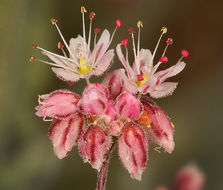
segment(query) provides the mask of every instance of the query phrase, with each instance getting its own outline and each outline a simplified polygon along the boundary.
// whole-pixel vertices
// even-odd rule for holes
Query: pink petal
[[[91,88],[96,89],[103,95],[103,96],[108,97],[108,91],[102,84],[98,83],[92,83],[88,84],[86,88],[85,88],[83,93],[86,93],[87,91],[93,89]]]
[[[96,66],[96,68],[94,72],[95,75],[97,76],[103,74],[109,67],[112,63],[114,56],[114,50],[112,50],[114,49],[110,50],[103,55],[103,56],[98,62]]]
[[[136,97],[131,94],[127,92],[126,92],[118,96],[116,104],[116,110],[122,118],[129,118],[135,120],[137,120],[138,119],[141,112],[141,106],[139,101]]]
[[[100,88],[96,87],[87,87],[87,90],[85,90],[78,104],[78,106],[83,113],[90,116],[91,115],[100,115],[104,113],[106,111],[107,107],[108,99],[105,95],[105,91]]]
[[[110,35],[108,31],[109,30],[104,30],[100,38],[92,52],[90,56],[88,61],[91,63],[98,65],[97,64],[99,60],[100,62],[100,60],[107,50],[109,45],[110,39]]]
[[[203,172],[201,171],[200,170],[196,165],[192,165],[190,164],[180,169],[177,173],[174,180],[174,189],[181,190],[202,190],[204,185],[205,179]]]
[[[154,74],[154,77],[158,79],[156,80],[160,80],[160,82],[162,82],[166,80],[168,78],[172,77],[176,75],[182,71],[186,65],[184,62],[180,62],[175,65],[165,70],[158,72]]]
[[[53,92],[36,108],[37,110],[36,115],[40,117],[54,117],[63,118],[73,114],[77,111],[77,103],[79,100],[79,96],[75,94],[70,91],[66,90],[58,90]]]
[[[136,93],[137,91],[137,89],[136,84],[131,81],[127,78],[125,74],[125,70],[123,69],[119,69],[112,72],[112,73],[107,75],[104,80],[103,83],[107,88],[112,96],[115,97],[116,97],[121,94],[124,90],[132,93]]]
[[[60,159],[64,158],[67,154],[77,142],[80,136],[84,123],[84,119],[82,115],[81,114],[77,114],[73,116],[75,117],[65,120],[54,119],[51,126],[49,134],[49,138],[50,138],[52,142],[54,147],[54,151],[58,158]]]
[[[169,95],[173,95],[172,94],[176,88],[178,83],[174,82],[164,82],[160,84],[155,87],[150,93],[150,95],[154,98],[159,98],[164,97]]]
[[[124,131],[123,135],[121,135],[118,142],[119,144],[119,155],[121,160],[123,164],[131,175],[132,178],[139,180],[141,180],[141,177],[142,173],[146,166],[147,159],[148,145],[148,141],[144,132],[141,127],[140,127],[132,122],[128,122],[124,127]]]
[[[113,100],[111,98],[108,102],[106,111],[105,112],[101,117],[103,118],[106,124],[109,124],[118,117],[117,116],[115,109],[115,104]]]
[[[80,79],[80,75],[76,74],[75,73],[68,70],[67,70],[60,68],[52,68],[53,72],[57,75],[57,77],[61,79],[70,82],[68,81],[73,82],[75,82],[79,80]]]
[[[92,125],[88,127],[88,128],[82,136],[79,143],[79,147],[80,153],[84,161],[85,162],[89,162],[92,166],[95,169],[99,171],[102,165],[106,155],[111,146],[112,142],[112,140],[111,136],[106,135],[106,134],[102,129],[102,128],[96,125]]]
[[[118,54],[119,59],[123,65],[127,73],[128,77],[129,78],[133,78],[131,77],[135,76],[135,74],[130,65],[128,61],[124,58],[121,48],[121,44],[118,44],[116,48],[117,56]]]
[[[153,101],[146,97],[142,97],[144,98],[141,98],[141,102],[143,103],[144,109],[148,114],[151,120],[151,125],[145,126],[148,130],[150,138],[151,141],[156,143],[158,144],[165,149],[168,153],[172,153],[172,152],[174,149],[175,144],[174,143],[173,137],[174,131],[174,127],[173,125],[170,121],[168,117],[164,112],[164,111],[159,108]]]

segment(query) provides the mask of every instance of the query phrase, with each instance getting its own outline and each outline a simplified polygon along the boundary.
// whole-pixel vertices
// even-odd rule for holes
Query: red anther
[[[133,28],[129,28],[128,30],[130,34],[134,34],[135,32],[135,30]]]
[[[52,18],[51,21],[52,24],[54,24],[58,21],[56,19]]]
[[[96,15],[94,12],[91,12],[89,15],[90,20],[91,19],[94,19]]]
[[[125,46],[128,45],[128,38],[126,38],[121,41],[121,45]]]
[[[159,61],[163,63],[167,63],[168,62],[168,58],[164,56],[160,58]]]
[[[33,62],[35,59],[34,55],[33,57],[32,55],[29,60],[31,62]]]
[[[188,50],[184,49],[182,50],[181,51],[182,56],[186,58],[189,57],[189,53]]]
[[[95,28],[94,31],[95,34],[97,34],[101,32],[101,29],[97,28]]]
[[[120,28],[122,27],[122,23],[121,20],[116,20],[116,25],[119,29]]]
[[[60,48],[60,50],[64,48],[63,44],[60,42],[58,42],[57,46],[59,50]]]
[[[37,48],[37,45],[35,44],[32,45],[33,48]]]
[[[168,45],[172,45],[173,43],[173,39],[172,38],[168,38],[166,42]]]
[[[156,83],[156,86],[160,84],[160,79],[158,79]]]
[[[139,74],[138,76],[137,74],[138,81],[143,81],[144,79],[143,74]]]

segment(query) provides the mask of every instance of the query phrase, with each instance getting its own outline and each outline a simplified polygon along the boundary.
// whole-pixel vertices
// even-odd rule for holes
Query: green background
[[[49,66],[39,63],[30,64],[28,60],[31,54],[43,59],[39,51],[33,49],[31,44],[36,43],[47,49],[58,52],[56,45],[60,39],[55,29],[50,23],[50,19],[54,17],[58,19],[58,24],[67,40],[82,33],[80,6],[85,5],[87,10],[96,12],[95,27],[106,28],[113,31],[116,18],[123,20],[123,27],[117,32],[112,44],[113,49],[124,37],[130,37],[127,30],[130,26],[134,26],[138,20],[142,20],[144,24],[141,37],[141,47],[153,50],[160,34],[159,31],[162,26],[168,26],[168,33],[165,37],[173,37],[175,43],[168,50],[169,62],[166,67],[176,63],[180,56],[180,49],[187,48],[190,52],[190,57],[186,60],[187,66],[185,70],[170,80],[179,82],[178,87],[173,95],[156,101],[167,113],[171,118],[176,128],[175,136],[176,148],[174,153],[170,155],[164,152],[160,154],[154,150],[154,145],[150,148],[148,165],[140,182],[131,179],[128,173],[120,163],[117,153],[114,153],[110,165],[107,188],[118,190],[129,189],[152,190],[160,184],[171,184],[173,175],[178,168],[191,161],[197,163],[206,174],[206,190],[218,190],[223,189],[222,178],[223,165],[222,138],[223,131],[222,127],[223,115],[222,103],[223,91],[223,36],[223,15],[222,10],[223,4],[221,0],[119,0],[63,0],[0,0],[0,7],[0,124],[0,190],[56,190],[69,189],[82,190],[95,189],[96,179],[96,173],[88,164],[84,164],[80,158],[76,146],[66,159],[60,160],[54,156],[52,145],[47,136],[49,124],[36,116],[34,108],[37,104],[37,95],[47,93],[60,88],[71,89],[80,94],[85,84],[84,79],[70,87],[65,83],[57,78],[51,71]],[[115,61],[110,70],[122,67],[116,56]],[[162,53],[165,44],[163,39],[157,55]],[[102,78],[94,78],[94,80],[102,81]]]

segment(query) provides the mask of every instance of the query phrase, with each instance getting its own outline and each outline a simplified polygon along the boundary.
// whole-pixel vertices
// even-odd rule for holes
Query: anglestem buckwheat
[[[134,37],[135,31],[132,27],[128,30],[132,38],[133,46],[134,62],[132,68],[129,63],[127,46],[129,41],[126,37],[117,45],[116,50],[118,56],[125,69],[118,69],[109,74],[106,74],[103,83],[90,83],[89,79],[93,75],[98,76],[107,73],[106,71],[113,61],[114,55],[114,49],[108,50],[117,29],[122,27],[122,22],[116,19],[116,26],[111,36],[107,29],[103,31],[98,41],[97,36],[102,31],[98,28],[94,28],[94,33],[93,50],[91,50],[91,37],[93,21],[96,15],[94,12],[90,12],[89,17],[90,21],[88,39],[86,38],[85,15],[87,11],[85,7],[81,7],[81,11],[83,23],[83,36],[79,35],[75,38],[70,39],[69,46],[59,29],[56,19],[51,19],[52,24],[55,26],[63,42],[58,42],[58,48],[62,51],[63,55],[58,55],[33,44],[34,49],[38,49],[52,61],[52,62],[37,59],[33,56],[30,57],[30,62],[37,61],[53,66],[52,69],[56,76],[65,81],[70,85],[82,78],[87,80],[87,85],[81,96],[80,96],[69,90],[57,90],[49,94],[39,95],[36,115],[43,118],[44,121],[52,121],[49,136],[52,142],[56,156],[61,159],[67,156],[72,147],[77,144],[83,161],[90,163],[92,167],[98,171],[98,175],[97,190],[105,190],[106,184],[109,160],[112,152],[117,146],[119,155],[121,161],[128,171],[133,179],[140,180],[148,160],[149,142],[156,143],[170,154],[174,149],[174,142],[173,138],[174,126],[170,121],[167,115],[149,98],[144,95],[148,93],[151,97],[160,98],[172,94],[178,83],[166,82],[167,78],[174,76],[183,70],[185,63],[181,61],[183,57],[187,57],[190,55],[186,49],[181,51],[182,56],[177,64],[165,70],[156,72],[161,63],[167,63],[169,59],[165,56],[167,47],[173,43],[172,39],[168,37],[166,47],[157,64],[153,65],[155,55],[163,35],[168,31],[165,26],[161,30],[161,35],[155,48],[153,54],[147,49],[140,49],[140,33],[143,26],[142,20],[137,23],[138,31],[138,35],[137,50]],[[126,57],[124,57],[120,46],[124,46],[126,51]]]

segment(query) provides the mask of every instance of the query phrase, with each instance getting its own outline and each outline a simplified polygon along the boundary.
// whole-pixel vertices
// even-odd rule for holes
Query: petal
[[[54,151],[57,157],[60,159],[64,158],[67,154],[77,142],[81,134],[84,123],[84,119],[82,115],[81,114],[77,114],[73,116],[75,117],[65,120],[54,119],[51,126],[49,134],[49,138],[50,138],[52,142],[54,147]]]
[[[146,166],[147,159],[148,145],[148,141],[144,132],[142,128],[132,122],[128,122],[124,127],[124,131],[123,135],[121,135],[118,142],[119,144],[119,155],[121,160],[123,164],[131,175],[132,178],[139,180],[141,180],[141,177],[142,173]]]
[[[91,83],[89,84],[88,84],[86,88],[84,90],[83,94],[87,92],[89,90],[93,89],[97,89],[103,96],[107,97],[108,95],[108,91],[102,84],[98,83]]]
[[[119,59],[123,65],[127,73],[129,79],[135,76],[136,75],[130,66],[129,62],[124,58],[121,48],[121,44],[118,44],[116,48],[117,56],[118,54]]]
[[[112,143],[112,139],[111,136],[107,135],[106,134],[102,129],[102,128],[96,125],[92,125],[88,127],[88,128],[85,132],[81,137],[80,139],[79,146],[80,153],[84,161],[85,162],[89,162],[95,170],[96,168],[99,172],[106,155],[108,152],[110,148]]]
[[[100,38],[92,52],[89,58],[88,62],[92,63],[90,64],[96,64],[96,66],[99,60],[100,62],[100,60],[107,50],[110,42],[110,32],[109,34],[108,30],[104,30]]]
[[[53,72],[57,75],[57,77],[63,80],[70,82],[75,82],[79,80],[80,79],[80,75],[76,74],[73,72],[60,68],[52,68]]]
[[[172,123],[170,121],[168,117],[163,110],[161,110],[153,101],[146,97],[142,97],[141,100],[142,103],[144,107],[144,111],[146,111],[151,120],[151,125],[143,126],[146,127],[147,127],[151,141],[156,143],[158,144],[165,149],[168,153],[172,153],[172,152],[174,149],[175,144],[174,143],[173,137],[174,131],[174,127]]]
[[[70,91],[66,90],[58,90],[53,92],[45,99],[43,101],[36,109],[37,109],[36,115],[40,117],[50,117],[55,118],[53,117],[63,118],[73,114],[77,111],[77,103],[79,100],[79,96],[75,94]]]
[[[164,82],[160,84],[155,87],[150,93],[150,95],[154,98],[161,98],[169,95],[173,95],[172,94],[176,88],[178,83],[174,82]]]
[[[110,124],[109,131],[112,136],[119,136],[121,133],[123,128],[122,123],[117,121],[114,121]]]
[[[149,71],[147,70],[152,68],[152,55],[150,50],[148,49],[141,49],[139,54],[140,66],[140,70],[142,73],[149,72]],[[136,60],[133,64],[133,70],[136,74],[137,73],[136,64]]]
[[[181,190],[202,190],[204,185],[205,179],[203,172],[195,165],[193,164],[189,164],[180,169],[176,174],[174,181],[174,189]]]
[[[102,92],[102,89],[94,87],[93,87],[84,91],[83,95],[78,104],[79,109],[85,114],[90,116],[93,115],[99,115],[103,114],[106,111],[107,107],[108,99],[105,95],[103,90]]]
[[[166,80],[168,78],[172,77],[176,75],[182,71],[186,65],[185,62],[178,62],[177,64],[165,70],[161,71],[158,72],[154,74],[154,77],[160,80],[160,82],[162,82]]]
[[[111,98],[108,102],[106,111],[105,112],[101,117],[103,118],[106,124],[110,124],[112,121],[116,119],[117,115],[115,109],[115,104],[113,100]]]
[[[116,104],[116,110],[122,118],[129,118],[135,120],[137,120],[138,119],[141,112],[141,106],[139,100],[134,96],[130,93],[127,92],[123,93],[119,96],[118,96]]]
[[[103,82],[103,83],[107,88],[112,96],[115,97],[116,97],[122,93],[122,91],[126,90],[127,91],[133,93],[137,92],[137,88],[135,84],[130,81],[126,76],[125,74],[125,70],[123,69],[119,69],[117,70],[116,70],[106,76],[104,81]]]
[[[109,67],[112,63],[114,56],[114,50],[112,49],[110,50],[103,55],[103,56],[98,62],[96,66],[96,68],[94,72],[95,75],[97,76],[103,74]]]

